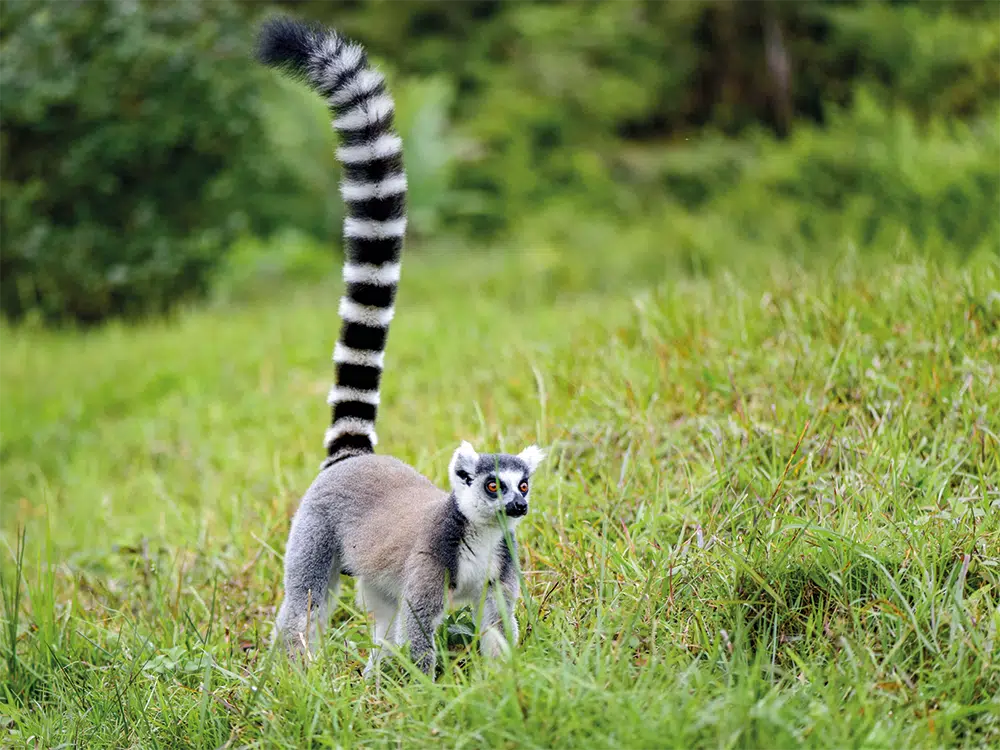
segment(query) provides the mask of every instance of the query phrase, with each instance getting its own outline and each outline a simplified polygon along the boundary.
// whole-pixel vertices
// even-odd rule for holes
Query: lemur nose
[[[506,505],[506,514],[510,517],[520,517],[526,515],[528,508],[528,503],[522,498],[517,498]]]

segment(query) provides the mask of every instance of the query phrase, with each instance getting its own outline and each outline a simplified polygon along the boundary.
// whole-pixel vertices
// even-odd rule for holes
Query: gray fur
[[[258,59],[305,80],[329,105],[341,145],[336,152],[345,178],[340,188],[345,202],[345,293],[340,305],[341,334],[334,351],[338,379],[328,398],[333,411],[325,439],[328,459],[303,499],[292,523],[285,554],[284,597],[277,616],[276,636],[291,652],[307,652],[314,648],[329,617],[328,600],[337,593],[341,572],[358,577],[358,604],[375,615],[375,645],[366,672],[378,661],[382,643],[410,644],[413,658],[426,673],[434,671],[434,633],[448,605],[477,603],[487,589],[480,621],[483,652],[496,657],[507,647],[501,626],[502,615],[510,615],[510,635],[516,644],[519,629],[511,614],[519,594],[516,572],[516,549],[507,549],[505,541],[528,508],[526,482],[544,456],[532,445],[516,456],[501,454],[479,456],[467,442],[456,449],[449,466],[451,493],[439,489],[412,468],[393,458],[374,456],[376,415],[381,401],[380,386],[389,325],[393,316],[406,226],[406,186],[402,142],[394,129],[394,104],[382,76],[369,65],[364,48],[331,30],[286,19],[273,19],[264,24],[258,42]],[[485,490],[495,480],[496,491]]]
[[[517,642],[518,628],[512,612],[519,596],[515,548],[507,549],[518,519],[505,517],[503,508],[528,499],[513,485],[501,498],[486,495],[479,488],[493,475],[498,464],[516,472],[517,482],[530,474],[528,462],[506,454],[479,457],[465,442],[452,459],[453,466],[467,459],[473,468],[486,467],[446,493],[399,459],[371,454],[348,458],[323,469],[306,493],[293,520],[285,554],[284,598],[277,617],[277,637],[291,653],[314,649],[329,618],[328,599],[336,594],[342,570],[358,577],[358,605],[375,615],[375,647],[364,672],[369,673],[380,658],[381,644],[410,645],[412,658],[423,671],[432,675],[435,667],[434,634],[449,606],[478,605],[486,591],[483,609],[478,619],[483,654],[497,658],[509,647],[504,632],[504,617],[508,619],[512,644]]]

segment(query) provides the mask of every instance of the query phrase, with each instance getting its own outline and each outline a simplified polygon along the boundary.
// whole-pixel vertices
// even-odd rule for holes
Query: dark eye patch
[[[488,475],[483,484],[484,491],[489,495],[493,497],[500,496],[507,493],[508,489],[507,485],[502,480],[498,480],[494,475]],[[496,491],[491,491],[488,486],[492,483],[494,483],[498,486]]]

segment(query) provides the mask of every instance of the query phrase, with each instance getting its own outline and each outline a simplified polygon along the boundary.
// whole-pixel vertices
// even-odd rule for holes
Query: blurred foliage
[[[514,242],[607,250],[640,256],[677,252],[692,269],[716,257],[717,248],[749,252],[770,248],[803,253],[846,242],[879,247],[902,232],[927,252],[946,245],[962,254],[1000,243],[997,214],[1000,75],[1000,3],[970,0],[794,3],[725,0],[580,2],[380,0],[158,3],[116,0],[72,4],[21,0],[3,4],[3,309],[14,316],[36,306],[48,315],[95,319],[108,314],[163,309],[186,293],[201,292],[235,235],[274,236],[275,254],[287,243],[291,259],[266,263],[263,243],[243,239],[227,268],[254,267],[266,278],[315,266],[301,261],[304,242],[338,242],[341,211],[331,132],[322,103],[302,87],[247,61],[254,24],[275,10],[327,23],[362,41],[393,82],[410,183],[411,247],[449,237],[477,246]]]
[[[635,169],[645,170],[648,195],[668,191],[689,210],[709,221],[718,216],[738,230],[734,238],[742,246],[764,246],[800,253],[850,242],[862,248],[880,245],[878,238],[896,238],[906,232],[916,247],[966,256],[983,247],[1000,247],[1000,131],[992,119],[967,123],[936,118],[921,125],[909,110],[881,106],[877,99],[861,88],[850,110],[830,111],[826,126],[803,124],[783,143],[759,133],[750,134],[738,143],[718,139],[652,154],[640,151]]]
[[[32,309],[49,319],[70,318],[89,323],[113,315],[164,311],[180,298],[203,291],[229,239],[248,229],[266,229],[266,211],[248,211],[244,196],[283,178],[279,169],[256,162],[266,143],[257,110],[259,87],[248,72],[246,27],[237,7],[227,2],[144,3],[125,0],[91,0],[71,3],[19,0],[3,3],[2,66],[2,231],[0,249],[3,311],[15,319]]]
[[[763,125],[780,138],[802,122],[822,124],[833,139],[839,137],[829,115],[851,105],[862,87],[890,106],[915,113],[917,128],[927,121],[993,116],[1000,91],[1000,3],[970,0],[908,2],[781,2],[621,0],[614,2],[507,2],[496,0],[444,3],[429,0],[316,3],[305,0],[282,0],[275,5],[304,17],[328,22],[366,41],[375,53],[390,57],[397,72],[417,76],[450,74],[457,92],[449,114],[466,144],[454,188],[476,198],[442,205],[443,222],[478,237],[506,232],[542,205],[569,198],[579,210],[621,216],[637,209],[636,173],[619,157],[628,146],[647,145],[646,153],[659,154],[686,139],[701,139],[707,131],[737,138]]]

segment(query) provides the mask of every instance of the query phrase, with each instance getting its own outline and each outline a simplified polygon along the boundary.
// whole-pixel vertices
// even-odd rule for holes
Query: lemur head
[[[536,446],[530,446],[518,454],[478,454],[469,443],[463,441],[453,454],[449,467],[449,479],[460,511],[471,522],[478,525],[496,522],[503,510],[510,521],[515,522],[528,513],[528,500],[531,476],[545,456],[544,452]]]

